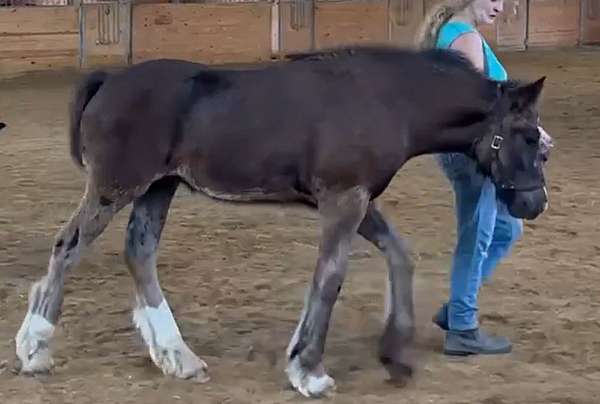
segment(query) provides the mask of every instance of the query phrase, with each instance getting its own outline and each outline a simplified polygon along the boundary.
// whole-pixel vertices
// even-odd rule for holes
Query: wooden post
[[[580,45],[600,44],[600,0],[582,0],[581,3],[580,26]]]
[[[79,64],[80,68],[107,65],[123,65],[131,63],[131,26],[132,0],[119,0],[102,3],[90,3],[86,4],[79,1],[79,25],[80,37]]]
[[[280,37],[280,0],[274,0],[272,4],[271,13],[271,48],[273,56],[275,56],[279,54],[281,48]]]

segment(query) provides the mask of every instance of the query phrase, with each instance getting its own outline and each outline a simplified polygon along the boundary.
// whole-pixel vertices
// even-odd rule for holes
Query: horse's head
[[[483,171],[490,176],[496,187],[499,198],[507,204],[510,213],[515,217],[532,220],[539,216],[547,207],[547,195],[543,170],[544,157],[541,151],[538,118],[537,103],[543,87],[545,76],[535,82],[523,85],[512,83],[498,83],[498,99],[494,111],[493,123],[486,134],[476,143],[475,155]]]

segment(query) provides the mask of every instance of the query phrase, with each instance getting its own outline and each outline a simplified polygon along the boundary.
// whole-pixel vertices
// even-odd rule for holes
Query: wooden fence
[[[287,53],[354,43],[389,43],[411,47],[417,28],[425,13],[437,0],[185,0],[179,3],[168,0],[0,0],[0,74],[68,67],[74,68],[133,63],[153,58],[166,57],[182,58],[210,63],[238,63],[259,61]],[[484,29],[483,33],[494,47],[502,49],[524,49],[532,47],[576,46],[600,43],[600,0],[520,0],[515,13],[508,9],[495,25]]]

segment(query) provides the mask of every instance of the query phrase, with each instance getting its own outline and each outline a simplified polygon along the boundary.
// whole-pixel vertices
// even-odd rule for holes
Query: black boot
[[[447,331],[444,343],[444,352],[446,355],[461,356],[480,354],[484,355],[503,354],[511,352],[512,346],[509,340],[504,337],[494,336],[488,335],[485,331],[479,329],[461,331],[451,330]]]
[[[511,344],[507,338],[503,337],[491,336],[480,329],[462,331],[454,330],[449,330],[448,321],[448,307],[445,303],[433,317],[432,321],[443,330],[446,332],[444,347],[444,353],[447,355],[458,355],[460,356],[478,354],[502,354],[511,352],[512,348]]]

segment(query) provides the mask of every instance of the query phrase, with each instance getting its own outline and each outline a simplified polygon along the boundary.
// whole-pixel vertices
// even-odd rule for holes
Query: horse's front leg
[[[311,287],[307,297],[300,321],[287,349],[288,364],[286,372],[291,383],[301,394],[308,397],[321,396],[334,387],[334,380],[327,375],[322,364],[322,359],[331,313],[345,277],[349,252],[352,240],[364,216],[369,198],[368,193],[359,186],[342,192],[325,192],[319,200],[319,209],[321,217],[322,231],[318,260]]]
[[[404,384],[413,373],[414,361],[412,357],[415,331],[413,299],[413,278],[414,266],[410,258],[404,241],[394,230],[391,224],[371,202],[368,208],[365,217],[358,230],[359,234],[372,243],[381,251],[386,258],[389,271],[388,275],[385,312],[385,329],[380,341],[379,352],[379,359],[387,369],[393,381]]]

